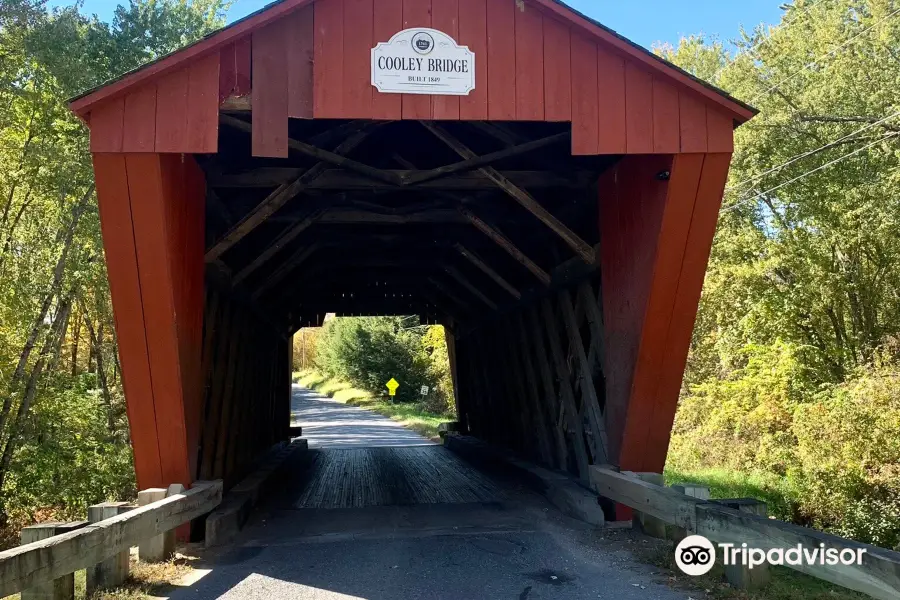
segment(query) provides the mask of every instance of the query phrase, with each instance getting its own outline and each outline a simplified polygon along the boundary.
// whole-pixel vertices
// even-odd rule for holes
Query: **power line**
[[[900,133],[890,133],[865,145],[815,168],[805,172],[789,180],[753,196],[745,198],[726,208],[722,208],[722,213],[730,212],[745,204],[756,200],[761,197],[769,194],[788,185],[842,161],[888,139],[900,136]]]
[[[801,73],[816,65],[822,60],[827,58],[856,40],[876,26],[897,14],[900,13],[900,7],[886,16],[880,19],[863,30],[828,52],[818,57],[812,62],[808,63],[776,84],[768,88],[753,98],[748,103],[752,105],[761,97],[780,87],[780,86],[789,81]]]
[[[778,34],[803,18],[815,6],[829,2],[831,0],[820,0],[817,2],[809,2],[801,11],[801,12],[792,19],[776,26],[775,31],[765,38],[757,45],[749,47],[746,52],[749,53],[755,53]]]
[[[741,181],[725,188],[727,192],[747,184],[754,182],[774,172],[782,169],[798,161],[831,148],[843,142],[852,137],[893,118],[900,116],[900,109],[898,111],[888,116],[866,125],[859,129],[836,140],[819,147],[796,156],[781,164],[759,174]]]

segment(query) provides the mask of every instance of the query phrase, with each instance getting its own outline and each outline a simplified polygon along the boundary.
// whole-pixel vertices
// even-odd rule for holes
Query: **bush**
[[[386,382],[393,378],[401,384],[396,393],[395,402],[416,402],[421,400],[420,387],[425,385],[432,389],[440,390],[441,371],[432,366],[431,354],[424,350],[422,328],[411,324],[411,317],[347,317],[333,319],[326,323],[318,339],[316,350],[316,367],[330,378],[342,379],[376,395],[387,393]],[[446,406],[446,400],[441,400],[442,405]]]
[[[769,346],[745,348],[744,365],[725,379],[708,381],[691,389],[683,399],[676,416],[666,471],[688,476],[692,473],[732,471],[744,477],[768,482],[766,494],[783,494],[777,510],[778,516],[858,540],[891,548],[900,545],[900,364],[888,361],[868,370],[858,372],[845,383],[818,390],[804,388],[797,348],[781,342]],[[784,483],[773,484],[773,477]]]

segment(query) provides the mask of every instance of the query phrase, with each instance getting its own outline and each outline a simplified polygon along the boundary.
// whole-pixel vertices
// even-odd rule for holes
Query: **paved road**
[[[308,439],[310,448],[391,447],[408,447],[434,444],[433,442],[404,427],[397,422],[366,409],[343,404],[310,390],[294,385],[292,389],[292,403],[291,408],[292,424],[303,426],[303,437]]]
[[[544,500],[513,482],[476,472],[445,451],[382,418],[295,388],[294,412],[315,450],[295,456],[277,492],[259,509],[233,545],[204,557],[211,571],[195,583],[172,594],[174,600],[238,599],[281,600],[328,600],[362,598],[371,600],[482,599],[538,600],[543,599],[687,600],[689,594],[669,588],[657,570],[635,560],[627,548],[654,542],[637,538],[629,531],[609,532],[564,517]],[[371,485],[362,475],[384,474],[386,466],[393,465],[392,484],[360,495],[378,501],[333,503],[310,501],[311,497],[329,498],[327,488],[350,490]],[[427,489],[394,495],[391,490],[421,486]],[[397,448],[384,448],[386,438],[400,441]],[[441,497],[441,486],[462,491]],[[332,500],[347,497],[344,492],[331,494]],[[469,483],[460,482],[460,474],[469,476]]]

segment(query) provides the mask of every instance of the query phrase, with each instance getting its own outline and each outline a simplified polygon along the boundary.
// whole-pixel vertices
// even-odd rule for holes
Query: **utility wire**
[[[788,185],[842,161],[888,139],[900,136],[900,133],[890,133],[865,145],[815,168],[805,172],[785,182],[752,196],[740,200],[728,207],[721,210],[721,213],[725,213],[730,212],[743,205],[756,200]]]
[[[814,149],[793,157],[787,161],[777,166],[771,168],[759,174],[743,180],[725,188],[727,192],[738,188],[748,183],[752,183],[761,179],[767,175],[780,170],[798,161],[821,152],[829,149],[843,142],[852,137],[893,118],[900,116],[900,110],[892,114],[877,121],[868,124],[859,129],[836,140]]]
[[[863,30],[828,52],[818,57],[813,61],[805,65],[793,73],[754,97],[748,104],[753,104],[761,97],[773,91],[803,72],[816,65],[822,60],[827,58],[856,40],[876,26],[897,14],[900,13],[900,8],[898,8],[891,13],[868,26]]]

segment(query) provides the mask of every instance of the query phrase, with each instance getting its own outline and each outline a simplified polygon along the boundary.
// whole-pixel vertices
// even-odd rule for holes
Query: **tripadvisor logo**
[[[746,566],[750,569],[766,564],[785,566],[820,565],[834,566],[841,565],[861,565],[866,548],[829,548],[823,543],[813,548],[807,548],[801,544],[788,548],[771,548],[767,550],[751,547],[746,543],[739,544],[731,543],[718,543],[717,545],[722,551],[721,555],[725,566],[738,565]],[[713,567],[716,560],[716,549],[706,537],[698,535],[692,535],[683,539],[675,548],[675,561],[680,570],[689,575],[696,576],[707,574]]]

